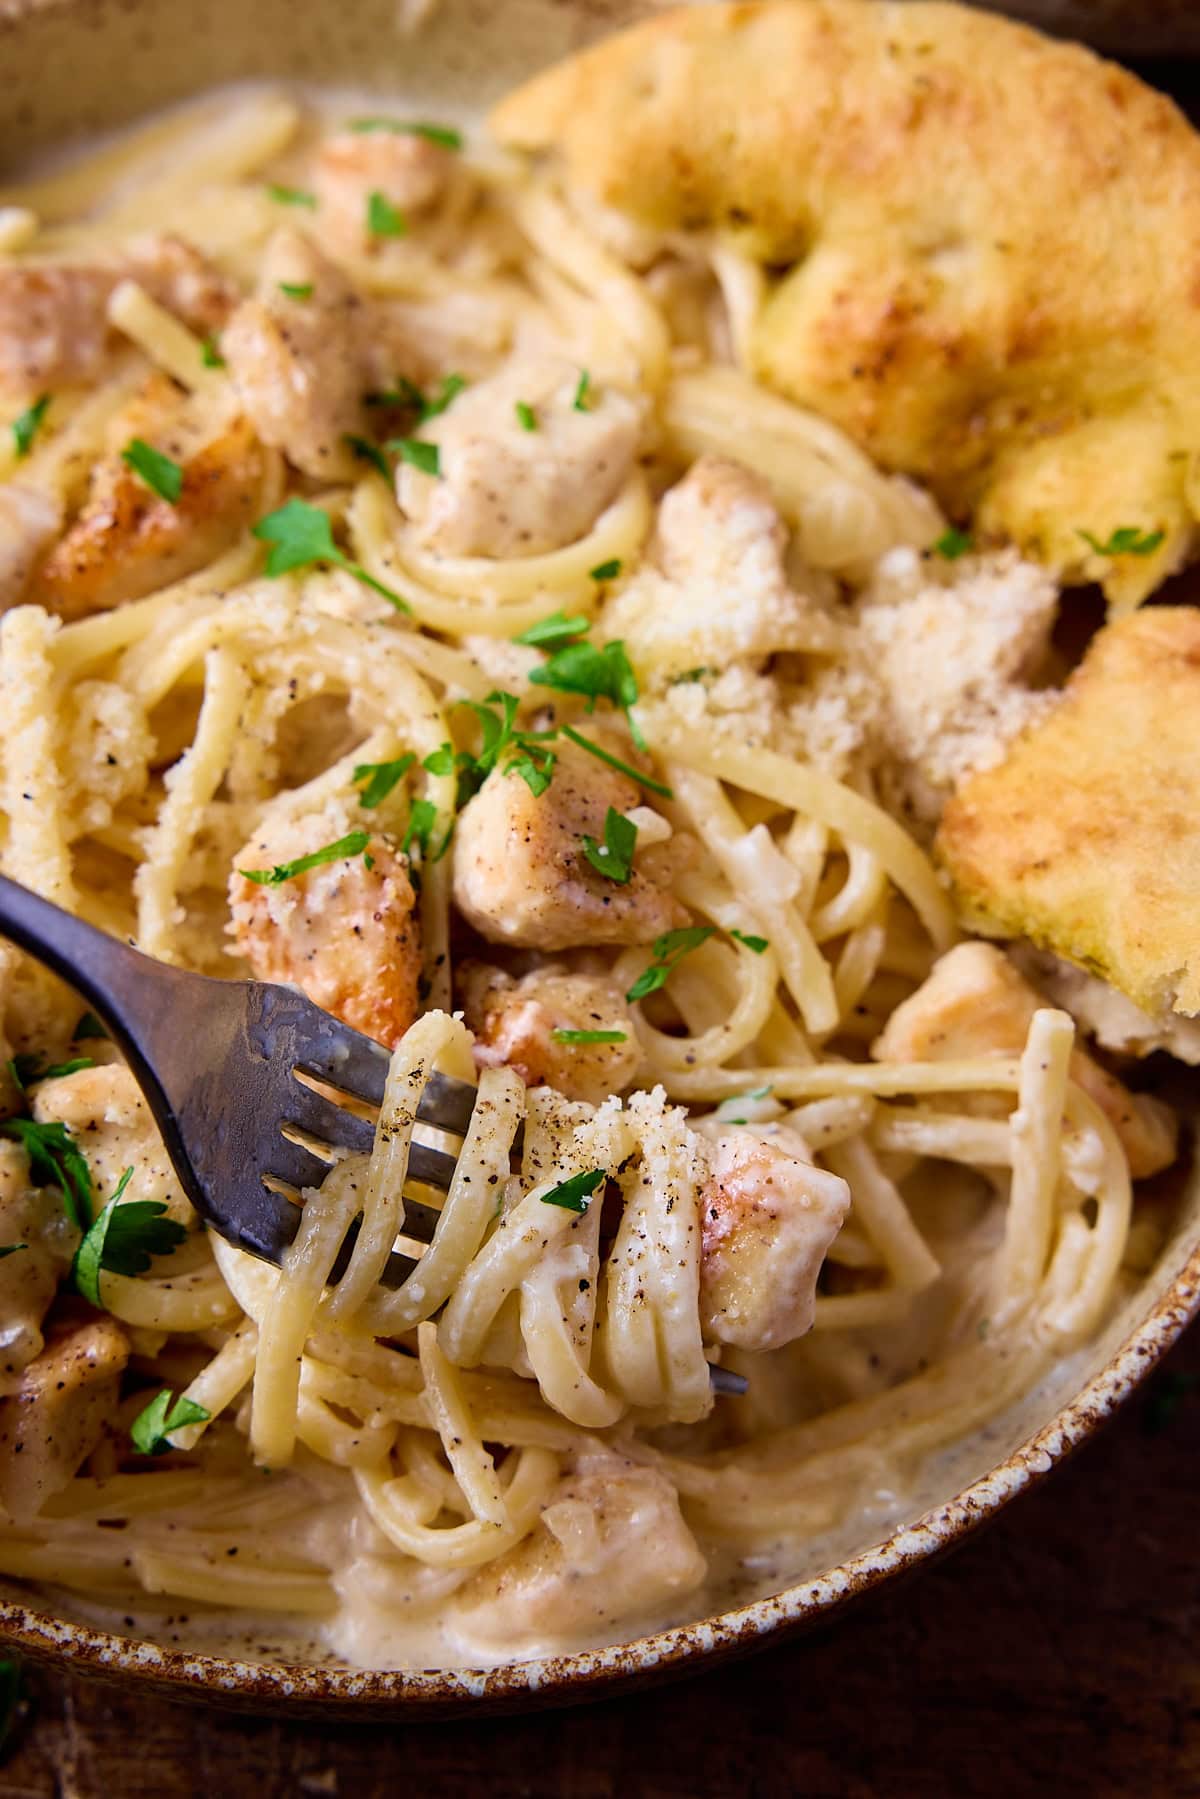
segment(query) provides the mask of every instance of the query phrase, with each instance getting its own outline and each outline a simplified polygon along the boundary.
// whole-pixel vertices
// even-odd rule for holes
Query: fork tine
[[[384,1046],[346,1026],[314,1007],[318,1019],[310,1027],[306,1017],[303,1041],[297,1047],[296,1066],[314,1077],[376,1105],[382,1101],[391,1056]]]
[[[469,1127],[478,1090],[471,1084],[435,1071],[429,1078],[417,1109],[417,1118],[458,1135],[465,1136]]]
[[[274,1178],[300,1189],[320,1186],[330,1171],[332,1163],[319,1157],[306,1147],[280,1135],[272,1148],[268,1173]]]
[[[345,1149],[369,1153],[374,1143],[377,1128],[371,1120],[360,1118],[332,1100],[295,1081],[287,1101],[286,1114],[280,1124],[305,1132],[319,1140]]]
[[[456,1169],[456,1158],[448,1153],[430,1147],[414,1140],[411,1146],[408,1165],[408,1179],[445,1191],[448,1191]]]

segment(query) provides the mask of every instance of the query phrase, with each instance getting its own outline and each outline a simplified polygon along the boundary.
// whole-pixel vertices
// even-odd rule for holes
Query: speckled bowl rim
[[[671,1678],[764,1645],[770,1640],[831,1618],[890,1579],[916,1568],[962,1542],[1021,1493],[1041,1482],[1068,1454],[1091,1436],[1138,1387],[1200,1310],[1200,1250],[1198,1244],[1162,1296],[1101,1370],[1041,1430],[961,1492],[837,1567],[764,1598],[620,1645],[481,1669],[378,1671],[262,1663],[176,1650],[92,1628],[20,1602],[0,1602],[0,1640],[29,1657],[156,1689],[165,1696],[201,1699],[245,1709],[366,1717],[391,1712],[430,1717],[568,1704],[604,1697],[623,1686]]]

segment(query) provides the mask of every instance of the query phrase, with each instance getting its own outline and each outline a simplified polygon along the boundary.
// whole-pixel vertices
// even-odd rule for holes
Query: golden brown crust
[[[995,933],[1021,935],[1099,974],[1153,1014],[1166,1004],[1191,1015],[1200,1007],[1200,610],[1154,606],[1102,630],[1068,685],[1063,702],[1046,721],[1021,737],[998,766],[969,779],[946,807],[936,846],[970,919]]]
[[[501,103],[491,123],[503,143],[560,159],[570,184],[654,231],[715,230],[771,270],[770,292],[754,332],[750,356],[761,379],[839,422],[882,464],[926,479],[954,512],[974,511],[979,529],[1009,536],[1074,577],[1102,575],[1111,599],[1139,601],[1186,552],[1192,517],[1185,491],[1190,456],[1200,443],[1200,140],[1169,101],[1088,52],[971,8],[920,0],[899,7],[866,0],[691,7],[653,20],[543,74]],[[1080,528],[1104,541],[1121,525],[1165,532],[1158,554],[1101,559],[1087,550]]]

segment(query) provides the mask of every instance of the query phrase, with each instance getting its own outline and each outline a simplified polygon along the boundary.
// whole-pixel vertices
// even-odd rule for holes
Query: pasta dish
[[[576,179],[568,75],[556,70],[500,107],[490,133],[392,107],[246,87],[211,95],[11,185],[0,198],[0,639],[2,870],[153,957],[213,975],[292,983],[392,1054],[372,1151],[336,1154],[279,1269],[207,1232],[187,1202],[135,1081],[97,1017],[28,956],[0,944],[0,1574],[57,1587],[106,1620],[236,1617],[359,1666],[480,1664],[616,1640],[706,1611],[845,1517],[900,1518],[914,1468],[1006,1408],[1094,1333],[1161,1244],[1179,1121],[1153,1087],[1166,1058],[1200,1062],[1200,990],[1165,921],[1140,937],[1080,898],[1095,802],[1080,785],[1120,689],[1151,761],[1195,702],[1192,612],[1136,605],[1186,558],[1191,528],[1145,494],[1073,518],[1070,555],[1024,531],[1009,447],[950,479],[808,392],[842,351],[806,374],[778,348],[783,254],[689,198],[644,204]],[[420,1124],[416,1106],[435,1071],[478,1087],[464,1140]],[[1079,582],[1103,586],[1112,616],[1083,650],[1067,630]],[[408,1179],[415,1142],[456,1157],[447,1197]],[[872,18],[893,9],[820,2],[743,11]],[[430,1246],[405,1236],[405,1204],[440,1208]],[[586,88],[594,126],[607,105],[605,45]],[[1099,862],[1118,868],[1129,831],[1107,823]],[[395,1247],[414,1257],[403,1285],[379,1285]]]

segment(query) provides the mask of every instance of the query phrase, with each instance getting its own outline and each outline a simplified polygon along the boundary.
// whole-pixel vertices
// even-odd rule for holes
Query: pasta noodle
[[[96,367],[56,384],[26,443],[5,444],[0,493],[48,507],[83,568],[95,552],[117,585],[100,603],[56,600],[39,543],[0,626],[4,872],[159,958],[206,972],[286,978],[388,1043],[391,1059],[371,1153],[337,1153],[278,1269],[203,1231],[181,1200],[114,1049],[99,1046],[71,994],[10,951],[0,952],[5,1029],[12,1051],[70,1065],[7,1097],[86,1148],[100,1201],[159,1198],[188,1241],[140,1271],[104,1266],[98,1296],[135,1361],[112,1389],[115,1425],[32,1508],[16,1503],[0,1465],[0,1571],[150,1614],[175,1602],[314,1620],[330,1652],[359,1660],[487,1659],[517,1595],[514,1653],[611,1637],[687,1610],[768,1557],[783,1577],[802,1545],[885,1487],[902,1496],[922,1460],[992,1418],[1105,1319],[1116,1293],[1134,1205],[1127,1141],[1086,1077],[1071,1016],[1035,1002],[1016,1035],[984,1023],[942,1053],[885,1046],[960,941],[949,897],[853,710],[852,618],[892,566],[916,567],[945,526],[928,495],[877,470],[839,430],[758,387],[743,365],[764,276],[726,248],[667,244],[634,269],[550,179],[435,131],[337,133],[338,119],[273,92],[244,90],[193,105],[1,197],[0,282],[29,262],[101,274]],[[226,306],[221,330],[203,328],[193,267],[183,296],[129,245],[179,222]],[[216,535],[192,470],[249,419],[252,471],[219,502]],[[238,333],[297,357],[307,303],[320,327],[285,400],[263,401]],[[432,172],[401,227],[362,227],[391,154]],[[435,1075],[477,1086],[466,1136],[423,1124],[418,1107]],[[7,1229],[40,1181],[8,1140],[0,1144],[0,1244],[34,1257]],[[354,318],[352,429],[319,431],[346,365],[319,361]],[[25,1364],[0,1375],[0,1414],[62,1328],[43,1294]],[[115,500],[147,436],[169,473],[141,473],[131,540]],[[605,1597],[614,1541],[645,1589],[641,1607]],[[312,282],[275,280],[280,229],[314,261]],[[562,851],[555,821],[602,782],[606,799]],[[447,1194],[415,1181],[416,1147],[454,1157]],[[828,707],[850,748],[804,748]],[[486,807],[518,813],[489,863]],[[551,369],[543,395],[491,386]],[[395,1249],[413,1262],[399,1287],[379,1284]],[[159,1432],[146,1442],[145,1406],[167,1390]],[[679,519],[690,492],[700,522],[681,549]],[[779,638],[717,638],[732,622]],[[280,534],[301,519],[311,554]]]

